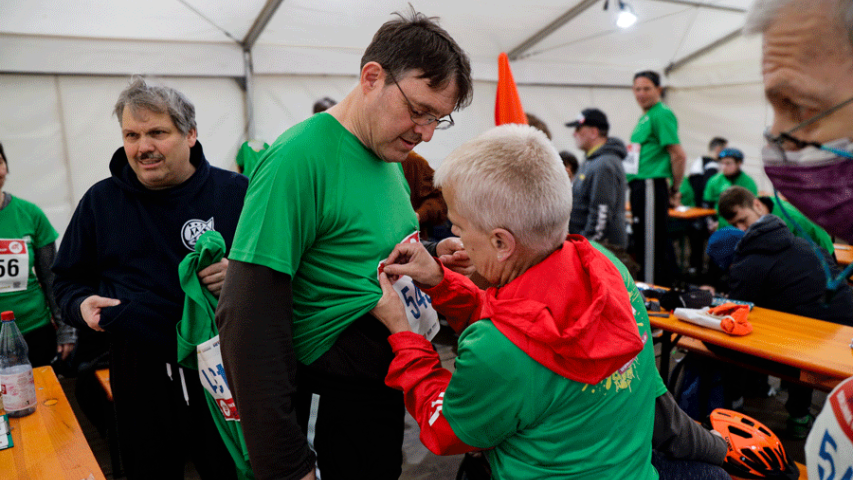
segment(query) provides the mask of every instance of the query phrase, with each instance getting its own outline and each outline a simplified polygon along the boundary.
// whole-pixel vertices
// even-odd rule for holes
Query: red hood
[[[561,248],[508,284],[499,289],[489,288],[479,317],[491,319],[499,331],[536,361],[561,376],[583,383],[596,384],[630,362],[643,348],[627,291],[620,273],[608,259],[580,235],[570,235]]]

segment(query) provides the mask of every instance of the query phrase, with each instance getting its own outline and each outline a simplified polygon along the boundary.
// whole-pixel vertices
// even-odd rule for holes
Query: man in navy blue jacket
[[[120,448],[128,479],[183,478],[185,458],[190,457],[203,478],[236,478],[234,465],[212,421],[196,371],[185,373],[177,364],[176,325],[182,317],[184,294],[179,283],[177,265],[194,247],[201,234],[211,229],[221,233],[230,249],[248,185],[247,177],[209,165],[197,137],[194,106],[179,92],[167,87],[149,85],[138,77],[121,94],[114,110],[120,122],[124,146],[116,151],[110,163],[111,177],[94,184],[81,199],[65,234],[53,268],[56,275],[54,290],[65,320],[76,328],[106,332],[110,343],[110,375],[117,416]],[[200,272],[201,281],[217,296],[225,279],[227,259]]]

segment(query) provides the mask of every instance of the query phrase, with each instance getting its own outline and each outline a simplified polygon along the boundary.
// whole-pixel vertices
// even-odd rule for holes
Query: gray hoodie
[[[628,154],[623,142],[617,138],[610,136],[603,145],[592,153],[580,167],[572,185],[573,197],[573,207],[569,227],[570,233],[583,235],[590,240],[609,243],[623,248],[627,246],[627,240],[625,214],[625,206],[626,176],[621,162]]]

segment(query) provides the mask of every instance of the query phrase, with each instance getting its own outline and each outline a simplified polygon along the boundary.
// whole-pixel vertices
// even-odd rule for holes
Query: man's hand
[[[73,350],[75,346],[74,342],[67,344],[61,344],[57,345],[57,353],[62,360],[66,360]]]
[[[439,242],[436,248],[436,252],[439,259],[448,269],[466,276],[470,276],[474,273],[475,269],[467,253],[461,240],[457,237],[448,237]]]
[[[226,271],[228,266],[228,260],[224,257],[222,260],[205,268],[198,273],[199,280],[218,298],[225,280]]]
[[[80,309],[83,319],[91,329],[98,331],[104,331],[99,324],[101,317],[101,310],[104,308],[118,306],[121,302],[117,299],[102,297],[97,295],[93,295],[86,298],[80,305]]]
[[[386,272],[379,273],[379,281],[382,291],[382,296],[370,313],[383,323],[392,334],[404,331],[411,331],[405,312],[405,308],[399,296],[393,287]]]
[[[432,288],[442,281],[444,276],[441,267],[420,243],[402,243],[397,245],[385,261],[384,271],[388,276],[391,282],[396,281],[397,277],[407,275],[422,287],[427,288]]]

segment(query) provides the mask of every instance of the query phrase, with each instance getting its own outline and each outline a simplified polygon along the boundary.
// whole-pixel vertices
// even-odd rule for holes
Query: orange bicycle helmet
[[[748,416],[732,410],[718,408],[711,412],[709,420],[712,429],[720,433],[727,443],[728,451],[723,466],[730,474],[740,477],[747,478],[790,479],[795,480],[799,478],[799,470],[793,462],[789,462],[783,446],[777,436],[763,424]]]

